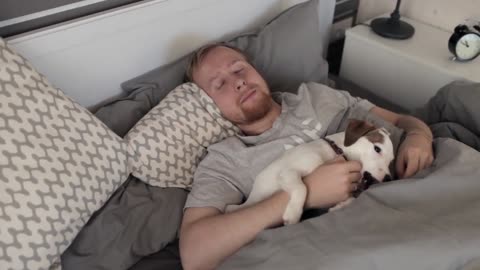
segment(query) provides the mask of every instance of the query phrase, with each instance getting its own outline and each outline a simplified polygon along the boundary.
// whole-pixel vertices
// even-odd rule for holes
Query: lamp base
[[[377,18],[372,21],[370,25],[373,31],[379,35],[387,38],[396,39],[407,39],[414,35],[415,29],[411,25],[403,21],[390,18]]]

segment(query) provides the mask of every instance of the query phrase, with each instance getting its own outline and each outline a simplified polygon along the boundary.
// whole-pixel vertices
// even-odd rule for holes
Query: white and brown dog
[[[362,172],[363,178],[357,189],[356,194],[351,195],[355,197],[374,182],[391,181],[389,166],[394,157],[393,146],[387,130],[383,128],[377,128],[364,121],[351,119],[345,132],[334,134],[322,139],[299,145],[287,151],[279,158],[274,161],[258,174],[253,185],[252,190],[246,202],[241,205],[231,205],[227,206],[226,212],[230,212],[256,203],[270,196],[279,190],[283,190],[289,193],[290,199],[284,212],[283,219],[285,225],[297,223],[301,217],[307,193],[307,190],[302,180],[303,177],[309,174],[318,166],[342,153],[347,160],[356,160],[362,162]],[[352,197],[332,207],[330,211],[339,209],[349,204],[354,199]]]

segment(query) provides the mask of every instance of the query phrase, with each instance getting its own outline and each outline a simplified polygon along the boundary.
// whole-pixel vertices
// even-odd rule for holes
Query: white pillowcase
[[[127,179],[129,173],[154,186],[188,188],[192,185],[194,171],[210,145],[238,132],[238,128],[222,117],[217,107],[206,93],[193,83],[182,84],[172,91],[154,108],[136,124],[123,140],[88,111],[63,94],[61,90],[55,88],[22,57],[7,47],[4,41],[0,39],[0,264],[2,269],[47,269],[54,263],[58,263],[61,254],[71,243],[77,234],[94,212],[101,207],[121,183]]]
[[[200,160],[205,154],[208,146],[238,132],[238,128],[222,117],[220,112],[210,97],[194,83],[185,83],[175,88],[155,107],[136,124],[127,134],[125,138],[128,142],[128,148],[130,161],[129,165],[133,175],[153,186],[167,187],[191,188],[194,172]]]
[[[99,209],[113,192],[127,177],[127,144],[85,109],[65,96],[60,90],[56,89],[41,75],[34,70],[26,60],[7,47],[4,41],[0,38],[0,261],[1,269],[29,270],[36,269],[48,269],[52,263],[59,260],[60,255],[71,242],[95,210]]]

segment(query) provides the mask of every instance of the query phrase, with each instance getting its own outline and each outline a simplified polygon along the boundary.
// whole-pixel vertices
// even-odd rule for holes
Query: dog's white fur
[[[309,174],[318,166],[329,160],[333,159],[337,154],[325,140],[321,139],[300,145],[288,150],[279,158],[274,161],[257,175],[252,190],[246,202],[241,205],[231,205],[227,206],[226,212],[230,212],[253,204],[265,199],[281,189],[289,193],[290,199],[284,212],[283,219],[285,225],[297,223],[301,217],[307,193],[307,189],[302,180],[303,177]],[[346,132],[338,133],[327,137],[342,149],[348,160],[359,160],[362,164],[362,169],[361,173],[368,172],[378,181],[382,181],[386,175],[389,175],[389,164],[394,159],[393,150],[393,146],[387,130],[383,128],[375,129],[372,131],[383,136],[383,142],[373,142],[366,137],[372,130],[360,136],[349,146],[345,146],[344,142],[351,134],[359,131],[358,128],[355,130],[349,126]],[[349,204],[354,198],[349,199],[336,205],[333,210],[341,208]],[[375,146],[381,149],[380,153],[375,152]],[[373,127],[362,121],[362,125]],[[358,126],[359,120],[355,120]]]

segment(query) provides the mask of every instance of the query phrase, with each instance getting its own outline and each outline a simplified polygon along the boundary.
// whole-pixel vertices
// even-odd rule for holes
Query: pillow
[[[32,68],[26,60],[7,47],[4,41],[0,39],[0,127],[0,236],[0,264],[2,269],[46,269],[54,262],[58,262],[59,257],[94,211],[98,209],[121,183],[127,178],[127,145],[89,112],[63,94]]]
[[[325,58],[331,25],[333,18],[333,8],[326,8],[332,1],[311,0],[292,7],[281,14],[268,23],[260,32],[241,35],[227,42],[245,51],[252,61],[254,65],[264,77],[272,91],[295,92],[303,82],[311,82],[328,83],[328,64]],[[319,17],[319,11],[324,15]]]
[[[156,97],[157,91],[151,87],[146,89],[139,89],[122,98],[118,98],[98,108],[94,115],[98,118],[119,136],[124,137],[129,130],[155,105],[154,100],[159,100],[164,97]]]
[[[126,182],[118,188],[107,202],[89,221],[82,229],[73,242],[62,255],[62,265],[65,270],[111,269],[128,269],[143,257],[159,251],[177,238],[177,233],[181,223],[185,201],[188,194],[187,190],[176,188],[165,188],[153,187],[134,177],[130,176]],[[155,269],[164,269],[157,265]]]
[[[292,7],[275,18],[258,31],[241,35],[227,41],[232,45],[244,50],[265,78],[272,91],[296,91],[302,82],[309,81],[327,83],[328,65],[324,58],[326,51],[334,11],[335,1],[330,0],[326,1],[311,0]],[[187,55],[168,65],[156,68],[144,74],[123,83],[122,86],[123,90],[129,93],[136,90],[153,88],[157,91],[163,93],[157,96],[163,96],[172,89],[183,82],[186,64],[191,55]],[[159,99],[154,100],[158,103]]]
[[[222,117],[219,110],[209,96],[194,83],[185,83],[172,90],[165,98],[133,127],[125,137],[128,143],[129,162],[130,170],[134,176],[151,185],[161,187],[169,187],[190,188],[193,179],[193,175],[198,163],[205,153],[208,146],[238,132],[238,128],[230,122]]]

